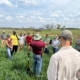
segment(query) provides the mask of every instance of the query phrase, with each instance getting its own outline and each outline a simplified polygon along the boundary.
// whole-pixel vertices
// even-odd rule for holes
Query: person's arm
[[[32,50],[32,43],[30,43],[30,45],[28,47],[28,51]]]
[[[31,46],[28,46],[28,51],[30,51],[32,49]]]
[[[54,57],[52,56],[50,60],[50,61],[47,71],[47,76],[48,80],[57,80],[58,72],[57,74],[58,70],[58,63]]]
[[[10,48],[12,49],[12,46],[9,45],[7,39],[6,41],[6,45]]]

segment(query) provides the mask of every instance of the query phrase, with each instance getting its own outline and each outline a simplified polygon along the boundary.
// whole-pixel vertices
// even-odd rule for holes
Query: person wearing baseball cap
[[[0,37],[1,39],[1,47],[4,47],[5,45],[5,41],[7,37],[5,33],[5,31],[3,31]]]
[[[71,46],[73,38],[72,32],[69,30],[65,30],[63,31],[62,31],[59,37],[60,37],[60,41],[62,46],[61,49],[55,54],[51,56],[53,57],[51,57],[49,65],[47,70],[47,74],[48,80],[76,80],[80,79],[80,52],[79,52]]]

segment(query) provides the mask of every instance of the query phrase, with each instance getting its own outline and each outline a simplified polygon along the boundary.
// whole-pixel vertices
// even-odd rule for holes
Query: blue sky
[[[26,27],[31,27],[29,26],[36,27],[43,27],[43,25],[54,23],[54,25],[59,24],[61,24],[61,26],[65,25],[67,27],[76,27],[80,28],[80,0],[0,0],[0,27],[23,27],[21,26]]]

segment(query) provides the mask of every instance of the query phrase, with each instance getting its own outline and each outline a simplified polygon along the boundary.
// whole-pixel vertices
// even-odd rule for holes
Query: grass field
[[[30,75],[26,74],[27,63],[27,59],[28,55],[27,57],[28,50],[27,52],[26,47],[24,47],[22,51],[15,53],[14,54],[12,57],[12,61],[10,61],[7,57],[6,48],[0,48],[0,80],[47,80],[47,76],[46,73],[50,58],[53,53],[52,54],[52,50],[50,47],[50,55],[45,55],[47,54],[43,53],[43,62],[41,76],[40,78],[37,78],[33,76],[28,76]],[[59,35],[61,31],[57,31],[59,30],[55,31],[45,31],[39,32],[43,35],[44,34],[45,35],[47,33],[51,35]],[[78,30],[72,30],[72,31],[74,35],[75,36],[76,36],[80,35],[80,31]],[[33,63],[32,54],[34,53],[30,52],[30,67],[32,71],[32,61]],[[12,31],[14,30],[5,30],[6,32],[12,34]],[[19,33],[18,34],[21,32],[25,33],[24,30],[15,30]],[[73,43],[73,47],[75,44],[75,38],[74,37]],[[3,30],[0,30],[1,33]],[[50,38],[54,38],[52,37],[50,36]],[[32,31],[31,31],[29,32],[34,32]]]
[[[20,34],[21,32],[27,34],[29,31],[32,35],[33,32],[36,33],[35,31],[22,29],[0,29],[0,33],[1,35],[2,31],[5,31],[8,35],[8,33],[12,34],[13,30],[16,30],[17,34]],[[51,35],[59,35],[60,34],[62,30],[50,30],[52,31],[46,30],[42,30],[44,31],[38,32],[42,35],[48,34]],[[80,30],[71,30],[73,34],[73,36],[79,36],[80,34]]]

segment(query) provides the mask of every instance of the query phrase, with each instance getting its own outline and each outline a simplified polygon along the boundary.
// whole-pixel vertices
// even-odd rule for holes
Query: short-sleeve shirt
[[[52,47],[57,48],[58,48],[59,44],[60,46],[60,41],[58,40],[52,40]]]
[[[26,41],[29,45],[30,44],[32,40],[32,36],[28,36],[26,37]]]
[[[7,39],[8,45],[12,46],[12,42],[11,38],[8,39],[7,37],[6,41]],[[6,47],[8,47],[7,44]]]
[[[39,40],[37,41],[32,41],[30,45],[32,47],[33,51],[33,53],[37,55],[41,55],[42,53],[42,48],[45,47],[45,43]]]
[[[2,34],[1,37],[2,40],[6,40],[6,35],[4,34]]]
[[[44,40],[45,44],[50,42],[50,38],[48,38]],[[45,45],[48,47],[49,45],[50,44]]]
[[[25,37],[21,36],[19,38],[19,44],[24,44],[24,38]]]
[[[18,45],[18,39],[16,35],[11,35],[10,37],[12,40],[12,45]]]

